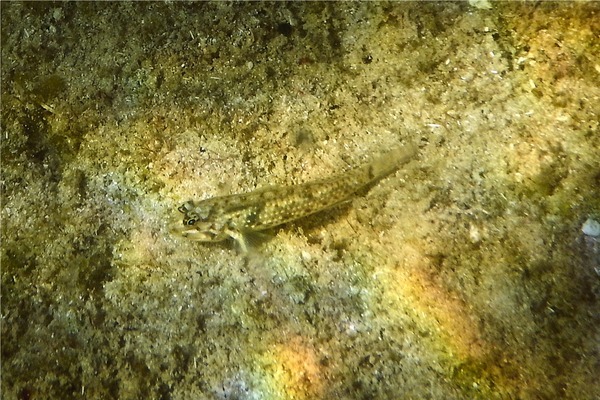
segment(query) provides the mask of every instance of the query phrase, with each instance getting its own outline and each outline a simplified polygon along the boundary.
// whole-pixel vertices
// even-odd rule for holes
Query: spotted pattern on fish
[[[390,174],[412,158],[417,152],[416,147],[409,145],[394,150],[370,163],[328,178],[291,186],[267,187],[247,193],[215,197],[200,201],[187,201],[177,209],[184,214],[184,219],[173,228],[175,232],[189,239],[205,242],[217,242],[231,237],[237,241],[243,251],[247,250],[244,235],[274,227],[315,213],[332,207],[351,198],[357,191]]]

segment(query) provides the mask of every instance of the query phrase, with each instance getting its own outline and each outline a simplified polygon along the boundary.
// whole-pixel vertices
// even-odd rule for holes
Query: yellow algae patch
[[[405,245],[402,250],[407,266],[387,269],[377,278],[383,287],[383,302],[389,306],[391,318],[398,312],[409,315],[421,326],[439,336],[441,347],[446,351],[456,357],[461,361],[468,359],[481,359],[487,351],[485,342],[481,339],[475,319],[470,315],[468,306],[455,294],[447,290],[428,273],[429,269],[427,259],[415,249],[409,245]],[[399,318],[406,316],[395,315]]]
[[[308,345],[299,337],[295,337],[285,342],[274,346],[266,353],[261,356],[259,362],[267,384],[269,388],[268,392],[273,395],[273,399],[310,399],[319,398],[324,386],[322,366],[320,365],[318,356],[312,346]]]

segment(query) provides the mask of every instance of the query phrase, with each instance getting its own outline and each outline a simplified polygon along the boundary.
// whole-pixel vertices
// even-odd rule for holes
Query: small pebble
[[[586,235],[596,237],[600,236],[600,223],[590,218],[588,218],[584,223],[582,226],[582,232]]]

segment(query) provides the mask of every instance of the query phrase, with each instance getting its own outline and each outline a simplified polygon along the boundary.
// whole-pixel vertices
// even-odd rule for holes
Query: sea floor
[[[1,3],[1,364],[2,399],[600,399],[600,155],[600,3],[592,2],[299,2],[295,3],[19,2]],[[244,253],[230,240],[214,243],[193,242],[174,234],[170,227],[183,219],[177,208],[185,201],[302,183],[339,174],[400,146],[416,145],[419,154],[394,173],[335,208],[269,230]]]

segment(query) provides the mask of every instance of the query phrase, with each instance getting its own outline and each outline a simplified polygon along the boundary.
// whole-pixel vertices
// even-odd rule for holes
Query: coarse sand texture
[[[596,400],[600,395],[600,3],[596,2],[1,2],[0,182],[1,198],[1,398],[6,400],[67,399],[366,400],[371,399]],[[214,198],[229,200],[222,214],[182,205],[212,204]],[[406,160],[379,158],[405,146],[415,150]],[[362,184],[340,193],[333,185],[355,179]],[[253,193],[237,204],[226,196]]]

